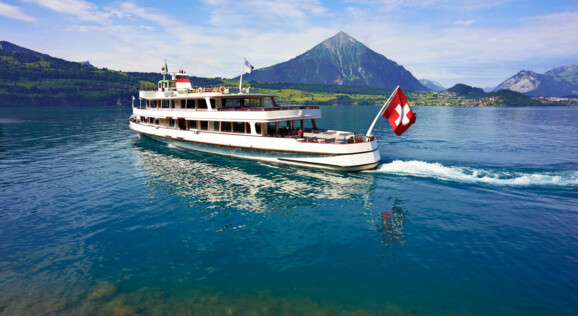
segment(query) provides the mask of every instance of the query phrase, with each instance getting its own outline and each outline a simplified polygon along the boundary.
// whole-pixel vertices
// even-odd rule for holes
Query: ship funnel
[[[192,87],[189,76],[183,71],[182,71],[176,74],[176,89],[179,90],[185,90],[187,89],[192,90]]]

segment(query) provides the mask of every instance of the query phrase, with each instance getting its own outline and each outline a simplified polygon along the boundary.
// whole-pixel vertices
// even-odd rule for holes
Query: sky
[[[244,57],[257,69],[283,62],[300,55],[331,36],[343,31],[377,52],[405,67],[417,78],[436,81],[447,88],[459,83],[485,88],[494,87],[523,69],[543,73],[557,66],[578,64],[578,0],[333,0],[242,0],[157,1],[61,0],[0,0],[0,39],[49,55],[71,61],[88,61],[96,67],[125,71],[160,72],[166,58],[170,72],[182,69],[194,76],[231,78],[240,75]]]

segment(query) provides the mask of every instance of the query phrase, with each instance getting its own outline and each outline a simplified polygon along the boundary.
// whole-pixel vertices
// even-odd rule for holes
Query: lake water
[[[383,160],[375,172],[343,173],[271,164],[181,150],[139,137],[128,129],[129,108],[102,108],[0,109],[0,315],[481,315],[574,315],[578,309],[578,108],[460,108],[414,107],[418,122],[399,138],[382,118],[375,130]],[[325,119],[319,123],[320,127],[365,131],[379,108],[367,106],[322,107]]]

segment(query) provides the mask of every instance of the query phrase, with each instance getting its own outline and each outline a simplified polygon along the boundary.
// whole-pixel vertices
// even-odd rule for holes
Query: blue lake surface
[[[578,107],[491,108],[414,107],[418,122],[399,138],[382,118],[375,130],[383,160],[375,172],[342,173],[257,162],[182,150],[141,138],[128,128],[129,108],[100,108],[0,109],[0,315],[486,315],[575,315],[578,308]],[[324,118],[318,125],[325,128],[365,131],[379,108],[368,106],[322,107]]]

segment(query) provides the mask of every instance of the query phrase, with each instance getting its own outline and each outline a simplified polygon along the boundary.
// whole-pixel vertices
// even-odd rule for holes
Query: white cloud
[[[20,9],[19,7],[13,6],[0,2],[0,15],[19,20],[27,22],[32,22],[36,21],[36,19],[23,13]]]
[[[244,1],[226,0],[200,0],[206,4],[205,9],[210,16],[210,21],[213,26],[241,25],[250,26],[256,28],[263,27],[280,29],[281,28],[305,28],[309,25],[308,20],[311,17],[324,17],[329,15],[329,11],[317,0],[297,0],[293,1],[279,0],[265,1],[267,0],[248,0]]]
[[[380,11],[391,11],[406,8],[422,8],[445,9],[452,9],[462,11],[473,11],[481,9],[495,8],[510,2],[517,1],[515,0],[347,0],[346,3],[372,6]]]
[[[525,18],[506,25],[494,22],[493,17],[477,12],[461,15],[453,13],[466,7],[497,7],[511,0],[472,1],[436,0],[350,1],[351,7],[328,10],[320,1],[299,0],[294,2],[254,0],[239,1],[225,0],[201,0],[203,5],[196,5],[193,14],[199,15],[184,17],[172,7],[143,7],[134,1],[114,2],[102,8],[87,0],[23,0],[69,17],[64,27],[55,22],[50,34],[51,55],[73,60],[89,60],[97,66],[128,71],[158,71],[166,58],[171,69],[184,68],[193,75],[232,77],[238,75],[243,56],[258,68],[286,61],[302,53],[341,30],[345,31],[369,47],[404,66],[417,77],[436,80],[447,86],[460,82],[483,86],[495,84],[524,68],[531,68],[532,62],[560,57],[569,59],[578,57],[578,41],[574,33],[578,28],[578,12],[566,12]],[[386,5],[399,8],[410,7],[417,9],[394,13],[377,10],[375,6]],[[49,38],[34,31],[22,32],[20,36]],[[448,7],[437,21],[434,13]],[[424,15],[428,15],[428,19],[419,19]]]
[[[89,22],[96,22],[104,24],[108,23],[111,13],[100,10],[97,5],[83,0],[22,0],[25,2],[33,3],[42,6],[51,10],[71,16],[80,21]]]
[[[404,66],[417,77],[436,80],[448,85],[448,79],[455,83],[467,78],[470,82],[485,86],[496,84],[517,72],[521,66],[527,68],[539,60],[576,59],[578,55],[578,42],[575,33],[578,28],[578,12],[568,12],[545,15],[519,21],[513,26],[480,26],[476,23],[471,23],[466,27],[462,25],[446,25],[436,28],[429,25],[412,24],[401,20],[392,20],[383,15],[377,15],[355,9],[350,16],[353,20],[350,34],[376,51]],[[368,28],[373,32],[367,33]]]
[[[468,26],[473,24],[476,23],[476,20],[462,20],[460,21],[456,21],[455,20],[454,25],[463,26]]]
[[[124,17],[130,17],[132,16],[140,18],[166,28],[176,27],[178,23],[174,21],[174,19],[167,15],[160,13],[157,9],[151,8],[145,8],[139,7],[133,2],[124,2],[117,5],[119,5],[118,9],[107,8],[111,11],[115,12],[117,16]]]

